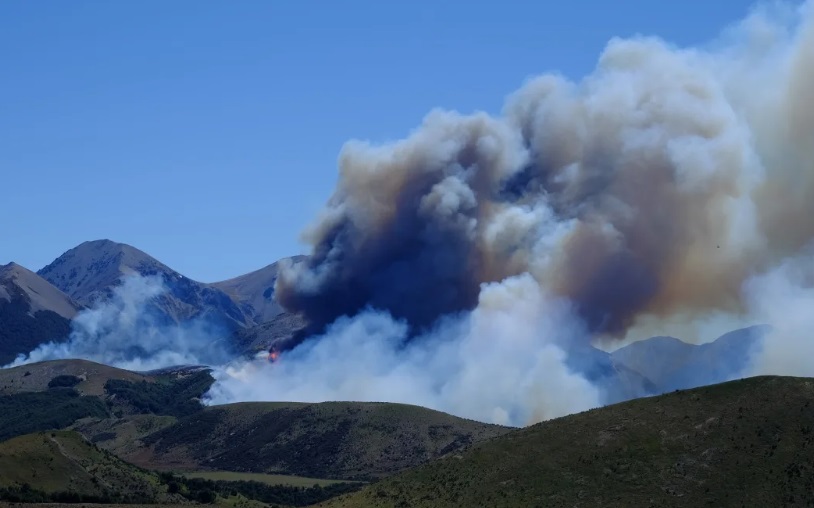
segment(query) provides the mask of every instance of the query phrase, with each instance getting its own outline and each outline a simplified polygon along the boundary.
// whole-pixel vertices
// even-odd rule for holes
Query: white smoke
[[[814,338],[812,334],[814,330],[814,256],[811,249],[806,249],[809,253],[787,260],[779,266],[750,280],[744,288],[750,303],[752,314],[758,319],[771,324],[771,328],[752,354],[752,365],[746,370],[745,375],[773,375],[814,376]]]
[[[482,287],[477,309],[468,314],[444,319],[434,331],[405,343],[407,327],[384,313],[368,310],[352,318],[341,318],[329,328],[325,336],[312,338],[297,348],[284,354],[277,363],[258,361],[240,364],[216,373],[217,382],[209,393],[209,404],[251,400],[290,400],[315,402],[332,400],[387,401],[421,405],[477,420],[502,424],[522,425],[595,407],[600,404],[600,392],[583,378],[571,372],[564,364],[565,354],[556,344],[575,340],[571,335],[582,333],[567,303],[543,293],[532,277],[525,275]]]
[[[222,344],[215,341],[213,332],[205,322],[195,320],[181,324],[164,322],[149,305],[167,290],[161,278],[156,276],[146,277],[131,274],[123,280],[122,284],[114,288],[111,298],[99,302],[92,308],[81,312],[72,320],[70,336],[66,342],[51,342],[42,344],[26,355],[20,355],[10,366],[16,366],[40,361],[60,359],[85,359],[129,370],[143,371],[178,365],[218,363],[223,362],[227,357]]]

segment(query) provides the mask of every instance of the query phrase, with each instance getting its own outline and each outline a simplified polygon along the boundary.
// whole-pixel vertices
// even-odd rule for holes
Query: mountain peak
[[[177,275],[174,271],[147,254],[129,245],[103,239],[85,242],[67,251],[53,262],[39,271],[38,274],[81,303],[89,305],[98,299],[100,295],[117,284],[124,275],[138,273],[143,275],[161,273]]]
[[[189,279],[142,251],[129,245],[104,239],[85,242],[69,250],[38,272],[45,279],[84,305],[91,306],[110,297],[113,293],[113,289],[121,284],[123,278],[129,275],[156,276],[161,278],[167,291],[150,304],[155,310],[178,323],[196,317],[207,317],[231,330],[254,323],[231,298],[219,289]]]

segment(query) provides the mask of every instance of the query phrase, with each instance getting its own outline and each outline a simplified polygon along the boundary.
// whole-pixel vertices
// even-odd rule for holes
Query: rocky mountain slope
[[[54,340],[58,341],[67,337],[70,331],[70,321],[81,308],[80,304],[36,274],[15,263],[0,266],[0,365],[4,365],[12,361],[18,354],[27,353],[41,343]]]
[[[154,308],[161,314],[176,323],[194,318],[206,318],[231,330],[255,324],[252,317],[243,312],[238,304],[222,291],[212,286],[191,280],[143,252],[131,246],[107,240],[84,242],[66,252],[49,265],[40,270],[38,274],[82,304],[88,306],[110,297],[115,286],[119,285],[124,276],[135,274],[160,277],[167,289],[166,293],[158,298]]]
[[[255,323],[263,323],[268,322],[284,312],[283,308],[278,304],[274,297],[274,285],[277,278],[279,261],[263,268],[235,278],[210,284],[211,286],[224,292],[239,304],[246,314],[252,316]],[[300,259],[304,256],[298,256],[291,259]]]

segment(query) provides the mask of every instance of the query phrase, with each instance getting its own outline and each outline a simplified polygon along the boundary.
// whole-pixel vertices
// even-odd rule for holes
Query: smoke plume
[[[755,11],[706,48],[679,48],[653,37],[610,40],[591,75],[575,82],[554,74],[535,77],[509,96],[501,117],[433,110],[407,139],[383,146],[352,140],[340,152],[338,185],[325,210],[304,236],[313,253],[304,261],[283,266],[276,284],[276,296],[288,310],[303,314],[319,334],[284,354],[278,364],[251,363],[224,370],[211,395],[213,401],[260,399],[328,400],[333,399],[389,400],[417,403],[486,421],[525,424],[607,402],[600,385],[589,381],[588,369],[572,369],[572,353],[591,344],[610,347],[668,332],[690,342],[700,342],[757,322],[774,325],[756,352],[749,373],[811,373],[805,362],[814,296],[814,260],[805,247],[814,237],[814,85],[814,17],[810,3],[798,7],[778,3]]]
[[[228,356],[223,343],[214,341],[215,332],[203,321],[192,321],[181,324],[168,323],[151,309],[151,303],[167,290],[159,276],[147,277],[132,275],[125,278],[120,286],[115,287],[111,298],[97,303],[93,308],[80,312],[71,323],[72,330],[67,341],[42,344],[28,354],[19,356],[10,366],[55,359],[84,359],[131,370],[142,371],[180,365],[220,364],[227,360]]]
[[[549,292],[572,301],[591,335],[614,339],[648,336],[642,323],[654,328],[679,313],[688,323],[713,311],[739,315],[747,311],[740,289],[747,279],[793,255],[813,237],[814,222],[800,219],[813,211],[814,117],[814,33],[807,5],[783,25],[789,10],[759,11],[724,36],[715,51],[676,48],[656,38],[614,39],[601,55],[595,72],[576,83],[554,74],[534,78],[509,97],[501,117],[434,110],[406,140],[382,146],[356,141],[346,144],[339,158],[340,181],[322,216],[305,235],[314,252],[306,262],[286,266],[277,282],[277,296],[287,309],[305,314],[316,329],[368,307],[387,311],[419,333],[445,314],[474,309],[481,285],[528,272]]]

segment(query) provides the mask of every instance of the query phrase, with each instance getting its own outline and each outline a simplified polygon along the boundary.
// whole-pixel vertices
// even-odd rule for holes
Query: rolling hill
[[[360,485],[347,483],[307,486],[272,484],[249,480],[227,481],[190,478],[145,470],[123,461],[88,442],[78,433],[66,430],[25,435],[0,443],[0,503],[6,501],[30,503],[45,503],[53,507],[57,502],[75,506],[79,503],[113,503],[131,506],[135,503],[154,505],[168,505],[214,504],[246,508],[269,506],[306,506],[358,489]]]
[[[124,434],[135,426],[135,430],[126,435],[131,441],[175,422],[175,418],[204,410],[198,399],[207,391],[213,380],[208,370],[179,370],[150,375],[139,374],[82,360],[61,360],[32,364],[0,371],[0,440],[38,431],[66,428],[74,424],[95,429],[106,426],[121,426],[119,433]]]
[[[133,372],[89,361],[71,359],[73,360],[57,360],[34,363],[7,369],[0,369],[0,393],[5,395],[26,392],[38,392],[47,390],[52,379],[58,376],[75,376],[81,380],[74,388],[82,394],[98,396],[104,395],[104,387],[107,382],[112,379],[132,381],[140,381],[149,379],[147,376]]]
[[[358,492],[323,504],[334,508],[380,507],[535,506],[555,507],[704,506],[808,506],[814,502],[814,379],[758,377],[623,403],[549,421],[480,443],[464,453],[454,454],[381,481]]]
[[[0,365],[8,364],[20,354],[27,353],[43,342],[58,341],[66,338],[70,332],[70,321],[82,307],[80,304],[36,274],[15,263],[0,266]]]
[[[81,360],[59,360],[0,370],[0,386],[5,390],[0,398],[0,426],[8,430],[6,438],[30,432],[69,427],[80,432],[93,443],[143,467],[167,470],[214,470],[284,474],[320,478],[345,479],[370,479],[383,477],[508,432],[513,429],[463,419],[421,407],[387,403],[332,402],[322,403],[243,403],[205,407],[198,402],[214,380],[206,369],[169,369],[154,373],[135,373]]]
[[[56,431],[22,436],[0,443],[0,496],[8,498],[28,496],[29,500],[48,501],[123,502],[165,502],[183,499],[167,493],[167,486],[162,484],[157,474],[144,471],[121,460],[109,453],[94,447],[75,432]],[[37,495],[45,498],[37,499]]]
[[[464,448],[476,442],[506,433],[512,429],[462,419],[421,407],[387,403],[328,402],[312,404],[300,403],[243,403],[209,407],[141,439],[147,446],[122,457],[142,466],[160,469],[183,470],[213,469],[244,472],[277,473],[320,478],[366,480],[385,476]]]

